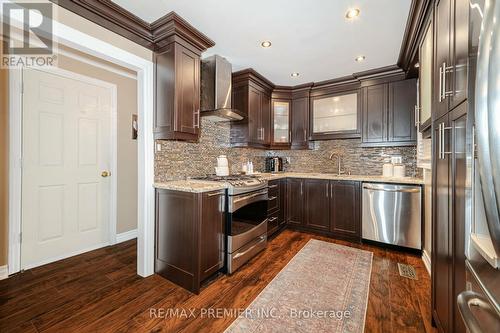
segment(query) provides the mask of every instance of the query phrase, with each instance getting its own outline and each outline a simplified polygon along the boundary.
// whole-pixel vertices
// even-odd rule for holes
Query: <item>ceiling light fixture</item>
[[[263,48],[267,48],[271,47],[272,43],[269,41],[263,41],[261,44],[261,45]]]
[[[348,19],[353,19],[359,16],[360,14],[360,10],[357,8],[351,8],[346,12],[345,17]]]
[[[365,60],[365,56],[362,55],[357,57],[356,56],[355,61],[360,62],[364,61]]]
[[[300,74],[298,72],[294,72],[290,74],[292,75],[290,76],[294,77],[298,77]]]

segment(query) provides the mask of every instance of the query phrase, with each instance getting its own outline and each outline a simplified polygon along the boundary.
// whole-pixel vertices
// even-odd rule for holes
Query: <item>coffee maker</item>
[[[280,157],[266,157],[265,164],[265,168],[266,172],[270,172],[272,173],[277,172],[281,172],[284,170],[283,165],[283,159]]]

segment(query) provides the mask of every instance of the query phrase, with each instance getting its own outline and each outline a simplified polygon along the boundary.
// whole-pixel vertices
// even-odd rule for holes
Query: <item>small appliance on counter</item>
[[[283,162],[283,158],[279,157],[266,157],[265,164],[265,168],[266,172],[271,172],[271,173],[284,171]]]
[[[217,176],[228,176],[229,174],[229,169],[228,160],[226,156],[227,155],[219,155],[221,156],[217,157],[217,166],[215,167],[215,171]]]

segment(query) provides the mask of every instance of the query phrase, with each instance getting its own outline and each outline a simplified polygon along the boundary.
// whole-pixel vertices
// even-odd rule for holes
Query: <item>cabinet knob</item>
[[[102,171],[101,173],[101,177],[105,178],[111,176],[111,172],[109,171]]]

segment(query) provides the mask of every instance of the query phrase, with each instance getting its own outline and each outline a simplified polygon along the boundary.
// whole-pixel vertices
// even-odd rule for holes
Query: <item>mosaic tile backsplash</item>
[[[242,164],[249,160],[253,162],[255,171],[263,172],[265,168],[265,156],[272,156],[289,157],[290,163],[285,165],[285,171],[298,172],[316,172],[321,173],[336,172],[338,167],[336,157],[330,160],[329,156],[333,153],[340,154],[342,158],[342,170],[351,174],[366,175],[382,175],[382,164],[390,162],[390,157],[396,155],[401,156],[406,167],[407,176],[421,177],[421,169],[416,167],[416,147],[377,147],[369,148],[361,147],[360,139],[317,141],[311,144],[311,150],[268,151],[259,149],[247,148],[230,148],[230,123],[215,123],[202,118],[202,129],[199,143],[157,140],[162,150],[155,152],[155,181],[159,182],[164,181],[181,179],[215,173],[216,158],[220,155],[227,155],[232,173],[240,173]]]

